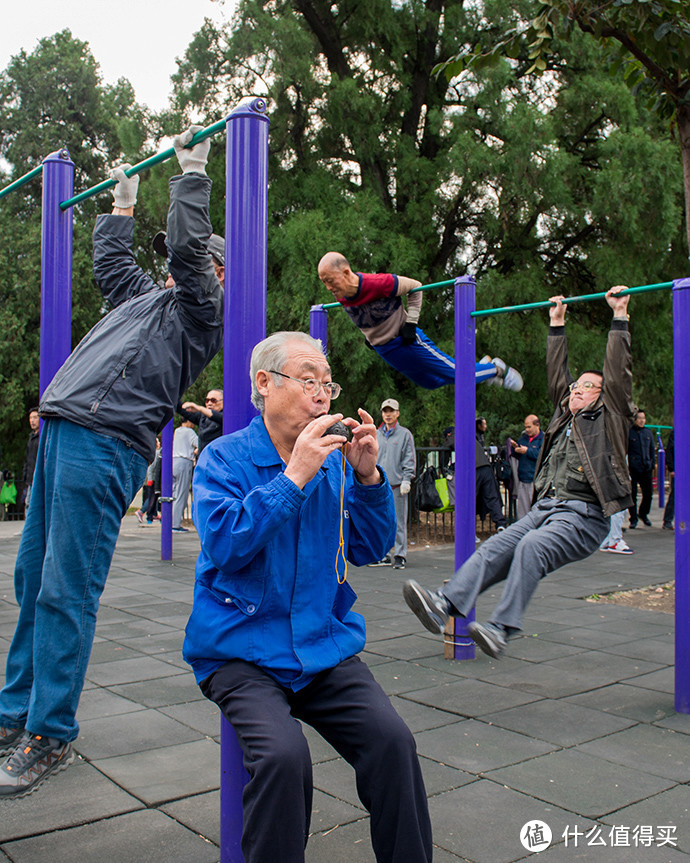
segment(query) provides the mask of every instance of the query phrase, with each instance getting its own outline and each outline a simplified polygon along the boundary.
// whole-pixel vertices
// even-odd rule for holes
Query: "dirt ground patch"
[[[595,595],[588,597],[586,601],[615,604],[673,614],[675,610],[675,580],[662,584],[642,588],[617,592],[605,595]]]

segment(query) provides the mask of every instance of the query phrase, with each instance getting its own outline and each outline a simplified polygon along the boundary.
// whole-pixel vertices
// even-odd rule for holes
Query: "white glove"
[[[125,163],[110,170],[109,177],[117,181],[117,185],[111,190],[114,200],[114,206],[124,209],[132,207],[136,204],[138,187],[140,178],[138,174],[129,177],[125,174],[125,170],[132,167],[129,163]]]
[[[204,127],[197,125],[193,125],[173,139],[173,145],[183,174],[191,172],[206,173],[205,168],[207,161],[210,148],[210,140],[209,137],[195,145],[190,149],[185,147],[192,139],[194,135]]]
[[[411,489],[411,483],[407,480],[402,480],[400,486],[400,494],[405,495],[409,494]]]

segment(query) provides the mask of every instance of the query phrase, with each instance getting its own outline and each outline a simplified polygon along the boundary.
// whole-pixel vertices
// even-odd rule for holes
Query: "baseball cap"
[[[223,266],[225,265],[225,242],[223,238],[215,234],[211,234],[208,241],[208,250],[217,261]],[[153,237],[152,246],[155,252],[167,259],[168,255],[168,251],[166,243],[166,232],[160,231]]]
[[[389,407],[396,411],[399,411],[399,404],[397,400],[393,399],[385,399],[381,405],[381,410],[387,407]]]

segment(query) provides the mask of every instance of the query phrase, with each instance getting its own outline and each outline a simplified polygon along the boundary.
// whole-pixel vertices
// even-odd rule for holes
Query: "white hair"
[[[251,397],[252,404],[263,414],[264,410],[264,398],[258,390],[255,377],[260,369],[281,371],[288,360],[287,344],[291,342],[303,342],[323,354],[323,346],[321,341],[299,331],[279,331],[269,336],[256,345],[251,353],[250,372],[252,392]],[[282,379],[275,382],[278,386],[282,385]]]

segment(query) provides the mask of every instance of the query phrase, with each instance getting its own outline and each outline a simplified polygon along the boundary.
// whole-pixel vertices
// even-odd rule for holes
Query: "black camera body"
[[[333,435],[339,435],[345,438],[346,441],[349,440],[351,433],[349,428],[345,424],[340,421],[337,421],[325,430],[322,436]]]

